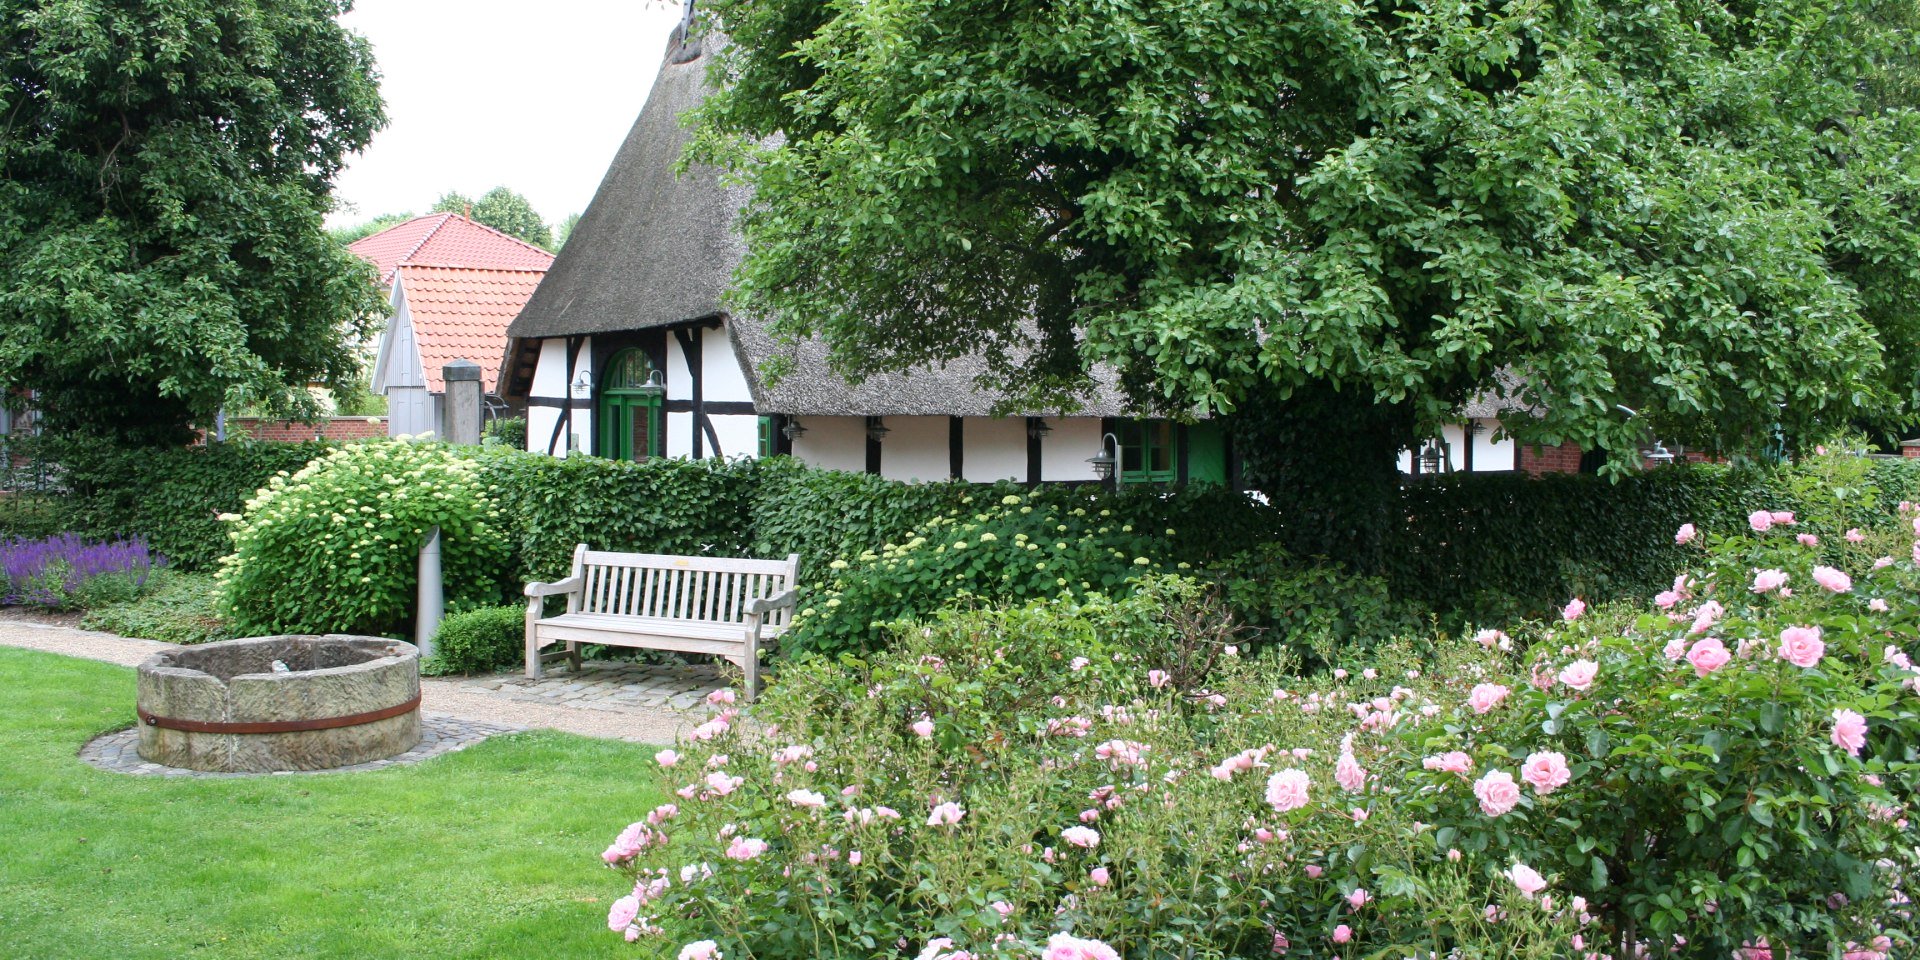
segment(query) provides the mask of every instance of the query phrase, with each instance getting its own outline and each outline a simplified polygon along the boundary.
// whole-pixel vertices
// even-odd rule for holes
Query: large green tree
[[[307,402],[306,383],[340,381],[358,374],[350,343],[365,333],[378,305],[369,268],[330,240],[322,224],[332,181],[347,154],[364,147],[384,119],[369,44],[337,24],[346,0],[0,0],[0,391],[32,390],[48,430],[136,441],[176,441],[225,402],[257,403],[292,410]]]
[[[503,186],[498,186],[476,200],[471,200],[456,191],[445,193],[431,208],[433,212],[456,212],[468,216],[474,221],[538,246],[549,249],[553,247],[552,231],[525,197]]]
[[[1876,72],[1910,49],[1881,4],[1858,0],[1682,0],[1661,4],[1531,0],[1091,0],[1024,4],[990,0],[713,0],[708,17],[729,38],[713,71],[725,88],[702,107],[694,157],[725,164],[755,188],[737,293],[791,337],[824,336],[838,367],[855,375],[983,353],[1018,399],[1055,393],[1109,364],[1142,410],[1261,418],[1275,487],[1337,494],[1390,486],[1393,449],[1426,433],[1506,368],[1520,374],[1539,416],[1513,415],[1506,427],[1522,439],[1606,449],[1623,465],[1655,426],[1665,438],[1733,452],[1765,442],[1776,426],[1803,437],[1850,416],[1903,417],[1915,398],[1920,321],[1918,124]],[[1365,535],[1350,523],[1322,525],[1319,535]]]

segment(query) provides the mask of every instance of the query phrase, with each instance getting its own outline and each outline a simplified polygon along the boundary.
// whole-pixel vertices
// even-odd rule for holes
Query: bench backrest
[[[769,598],[797,586],[798,553],[781,560],[740,559],[628,553],[587,550],[583,544],[575,549],[573,575],[582,577],[577,612],[651,617],[714,623],[745,623],[744,604],[751,600]],[[769,613],[762,628],[770,635],[786,628],[792,616],[791,606]]]

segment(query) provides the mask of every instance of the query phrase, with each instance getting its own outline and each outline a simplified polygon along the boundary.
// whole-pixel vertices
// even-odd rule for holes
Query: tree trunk
[[[1267,495],[1285,517],[1287,549],[1299,556],[1323,555],[1347,565],[1355,573],[1377,575],[1397,524],[1399,473],[1396,454],[1413,439],[1412,415],[1407,407],[1374,404],[1366,397],[1318,386],[1300,389],[1285,401],[1253,398],[1229,422],[1235,448],[1240,454],[1247,485]]]

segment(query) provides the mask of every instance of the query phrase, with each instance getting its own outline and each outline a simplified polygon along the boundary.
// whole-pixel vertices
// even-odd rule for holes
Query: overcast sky
[[[329,217],[329,225],[353,224],[385,213],[423,213],[447,189],[475,197],[500,184],[523,194],[549,223],[584,210],[621,141],[641,109],[682,5],[676,0],[360,0],[341,23],[371,39],[390,121],[364,153],[351,158],[335,187],[340,209]]]

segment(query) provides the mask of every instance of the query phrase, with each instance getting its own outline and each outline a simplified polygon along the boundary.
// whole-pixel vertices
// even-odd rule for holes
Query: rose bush
[[[894,624],[895,649],[869,659],[812,660],[791,668],[750,731],[729,707],[657,759],[679,796],[626,829],[602,857],[633,881],[608,921],[629,938],[670,935],[741,956],[1128,957],[1412,956],[1622,958],[1635,955],[1884,957],[1908,941],[1904,886],[1916,858],[1907,815],[1917,742],[1913,531],[1901,559],[1873,557],[1867,540],[1803,543],[1798,522],[1767,510],[1767,530],[1687,536],[1696,564],[1646,612],[1568,602],[1557,621],[1434,643],[1426,660],[1389,644],[1375,662],[1299,679],[1282,659],[1232,656],[1232,629],[1195,630],[1195,587],[1153,579],[1133,598],[950,613],[921,625]],[[1781,570],[1785,583],[1755,592],[1755,570]]]

